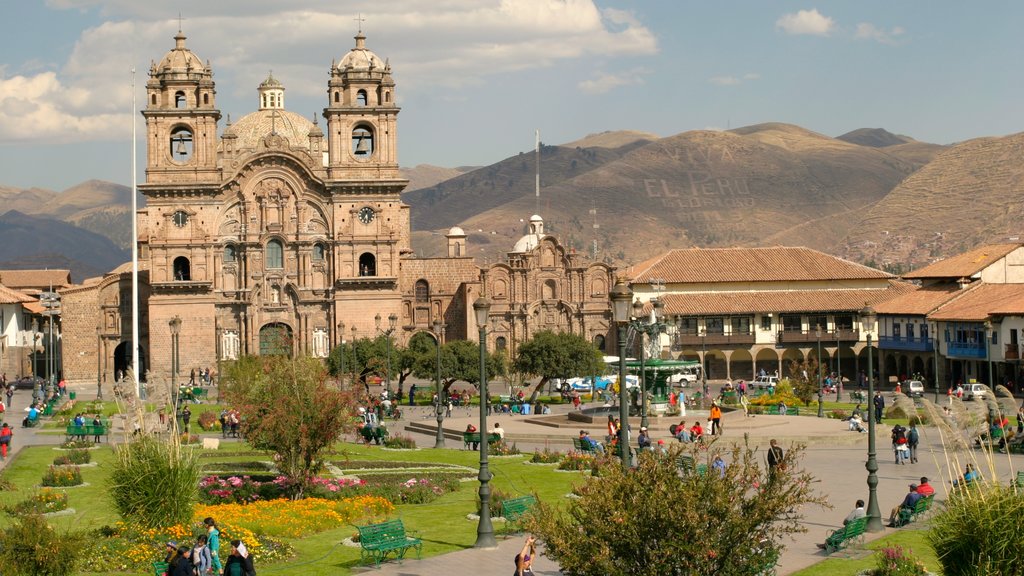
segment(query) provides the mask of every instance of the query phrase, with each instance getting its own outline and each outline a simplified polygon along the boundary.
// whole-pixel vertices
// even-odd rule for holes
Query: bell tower
[[[356,45],[336,64],[332,64],[328,86],[328,107],[324,109],[324,116],[327,121],[329,154],[328,173],[330,180],[393,180],[399,178],[397,155],[397,116],[400,109],[395,103],[395,84],[392,78],[390,65],[365,47],[365,35],[360,31],[355,37]]]
[[[175,38],[175,47],[166,54],[159,64],[152,63],[146,87],[146,108],[142,111],[147,127],[147,159],[146,182],[150,184],[171,183],[186,184],[193,183],[197,184],[219,182],[217,163],[217,124],[221,112],[216,108],[214,84],[209,64],[204,64],[185,44],[186,36],[179,30]]]

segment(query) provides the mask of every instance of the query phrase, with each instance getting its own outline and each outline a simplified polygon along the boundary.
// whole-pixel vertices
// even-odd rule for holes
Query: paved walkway
[[[766,450],[769,438],[777,438],[784,448],[795,441],[808,444],[803,466],[820,480],[819,490],[829,496],[833,509],[810,505],[803,510],[806,533],[798,535],[788,543],[777,568],[778,575],[790,574],[820,561],[826,556],[814,544],[823,541],[828,532],[838,527],[858,497],[867,500],[865,464],[867,435],[847,431],[846,423],[830,419],[762,415],[745,419],[740,411],[724,415],[724,441],[747,441],[761,451]],[[878,501],[883,517],[903,498],[911,482],[928,475],[937,490],[939,500],[945,499],[950,479],[948,468],[961,471],[967,459],[981,457],[974,451],[945,454],[934,427],[923,427],[920,463],[912,465],[895,466],[889,443],[889,428],[881,424],[878,430]],[[492,550],[469,549],[420,560],[407,560],[402,564],[389,563],[377,570],[370,568],[364,571],[385,576],[442,575],[449,576],[504,576],[514,571],[513,558],[523,545],[522,536],[499,540],[498,547]],[[566,406],[559,406],[551,417],[491,415],[488,423],[500,422],[510,440],[525,452],[548,447],[564,451],[581,429],[590,429],[593,436],[601,438],[605,435],[603,422],[587,426],[567,420]],[[389,425],[392,430],[401,429],[424,447],[433,446],[436,426],[432,410],[425,407],[404,408],[403,420]],[[20,429],[21,414],[31,395],[30,391],[18,390],[7,420],[15,425],[14,454],[27,445],[61,443],[64,435],[39,433],[39,429]],[[478,411],[467,408],[456,408],[453,417],[445,420],[444,428],[450,435],[446,442],[449,448],[459,449],[463,445],[458,437],[468,424],[478,422]],[[991,469],[984,462],[979,468],[986,476],[1008,481],[1016,470],[1024,469],[1024,455],[998,455]],[[682,418],[651,418],[650,427],[653,438],[674,442],[667,429]],[[534,564],[537,575],[561,575],[555,562],[542,556]],[[88,387],[73,387],[79,399],[91,399],[96,393]],[[964,404],[969,410],[982,414],[985,404],[972,402]],[[894,532],[887,528],[882,533],[867,535],[869,540]],[[699,414],[691,412],[686,420],[692,423]],[[638,421],[632,424],[634,431],[640,427]]]

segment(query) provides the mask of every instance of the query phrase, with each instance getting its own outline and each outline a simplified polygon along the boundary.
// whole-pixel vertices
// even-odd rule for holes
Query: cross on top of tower
[[[366,21],[364,20],[366,19],[361,16],[361,13],[358,13],[356,18],[353,20],[357,22],[358,29],[358,33],[362,34],[361,26],[362,22]]]

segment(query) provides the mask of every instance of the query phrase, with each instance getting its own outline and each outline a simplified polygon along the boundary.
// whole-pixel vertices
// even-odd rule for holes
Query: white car
[[[924,392],[924,386],[923,382],[916,380],[911,380],[906,382],[907,394],[911,397],[919,397],[923,396]]]
[[[986,390],[984,385],[976,383],[964,385],[964,400],[984,400],[987,394]]]
[[[774,376],[759,376],[749,383],[749,387],[760,389],[767,389],[769,388],[774,389],[778,383],[778,377]]]

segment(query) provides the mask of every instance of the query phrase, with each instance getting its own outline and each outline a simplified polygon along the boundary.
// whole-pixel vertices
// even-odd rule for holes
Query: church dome
[[[534,215],[530,218],[529,225],[529,233],[520,238],[515,244],[511,252],[516,253],[523,253],[528,252],[536,248],[540,242],[546,235],[544,231],[542,218],[538,215]]]
[[[448,232],[446,236],[451,237],[464,237],[467,235],[462,228],[456,226],[451,228]]]
[[[259,86],[259,88],[283,88],[283,85],[280,81],[273,77],[272,71],[268,76]]]
[[[265,109],[248,114],[237,121],[231,127],[231,133],[237,137],[236,150],[256,149],[265,137],[274,134],[285,138],[291,148],[310,149],[309,135],[313,128],[312,122],[297,113],[279,109]]]
[[[338,66],[340,70],[350,69],[359,70],[384,69],[387,65],[384,61],[373,52],[365,47],[365,36],[360,32],[355,36],[356,46],[349,51],[341,60]]]
[[[177,73],[187,72],[192,73],[203,73],[207,72],[206,67],[200,58],[185,46],[186,36],[179,30],[178,34],[174,38],[176,43],[175,48],[167,52],[156,68],[156,72],[160,73],[164,73],[168,72]]]

